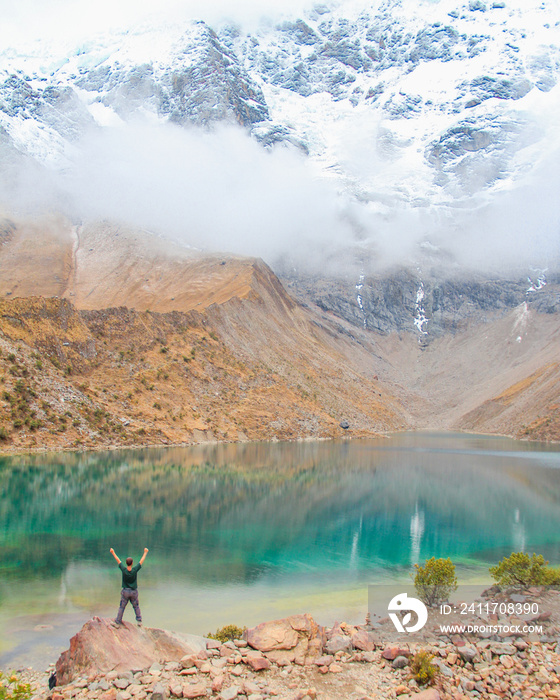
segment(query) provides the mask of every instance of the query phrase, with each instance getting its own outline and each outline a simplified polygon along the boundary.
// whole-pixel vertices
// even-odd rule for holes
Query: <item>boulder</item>
[[[277,657],[303,665],[306,659],[313,659],[321,654],[325,639],[325,630],[315,622],[309,614],[292,616],[283,619],[262,623],[253,628],[246,630],[245,637],[249,646],[262,652],[291,652]],[[277,660],[269,655],[270,660],[277,662]]]
[[[127,622],[117,626],[111,620],[95,617],[84,624],[82,628],[70,641],[70,648],[61,654],[56,664],[57,679],[58,685],[66,685],[79,676],[89,677],[112,671],[122,672],[144,669],[170,661],[178,661],[186,655],[195,654],[206,647],[206,639],[193,635],[181,634],[153,628],[139,627]]]

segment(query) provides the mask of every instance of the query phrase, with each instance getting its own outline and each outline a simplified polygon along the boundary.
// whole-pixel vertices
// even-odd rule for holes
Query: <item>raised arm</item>
[[[140,565],[143,565],[147,555],[148,551],[149,551],[148,548],[144,548],[144,552],[142,557],[140,560]]]
[[[112,549],[111,547],[110,552],[113,556],[119,565],[120,563],[121,565],[121,561],[116,554],[113,548]]]

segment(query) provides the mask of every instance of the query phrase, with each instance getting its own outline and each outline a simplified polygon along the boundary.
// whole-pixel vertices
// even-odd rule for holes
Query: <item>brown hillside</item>
[[[412,333],[382,335],[363,330],[317,308],[296,303],[269,268],[260,260],[228,255],[206,255],[149,234],[104,222],[75,228],[63,218],[50,217],[40,221],[13,222],[6,218],[0,226],[0,434],[2,449],[80,447],[250,439],[291,439],[309,437],[364,436],[405,428],[450,429],[500,433],[537,439],[560,440],[560,343],[557,313],[539,313],[525,303],[510,312],[470,318],[458,331],[435,338],[426,346]],[[350,421],[350,431],[339,427],[342,419]]]
[[[177,245],[147,232],[104,222],[73,227],[64,217],[50,217],[15,222],[6,218],[0,226],[0,296],[19,297],[37,296],[69,298],[77,309],[98,309],[118,306],[159,312],[201,310],[213,304],[221,304],[233,298],[247,298],[251,292],[255,266],[264,265],[258,260],[229,255],[210,255]],[[280,284],[277,293],[288,299]]]
[[[457,429],[475,432],[503,434],[532,439],[560,440],[560,328],[557,314],[539,313],[524,303],[507,314],[485,315],[484,320],[472,319],[461,331],[434,339],[427,347],[420,347],[412,335],[398,337],[394,334],[380,341],[386,355],[392,359],[391,370],[387,378],[405,385],[412,395],[423,397],[424,403],[414,401],[410,406],[416,427],[437,429]]]
[[[339,329],[321,323],[288,296],[277,278],[262,261],[229,256],[204,256],[140,233],[96,224],[78,232],[61,220],[50,220],[43,230],[37,225],[10,226],[0,249],[0,261],[7,274],[0,279],[5,297],[0,303],[0,427],[5,448],[58,447],[195,442],[205,440],[271,439],[370,435],[407,425],[406,415],[389,388],[374,378],[382,361]],[[343,418],[351,421],[348,433],[338,425]]]

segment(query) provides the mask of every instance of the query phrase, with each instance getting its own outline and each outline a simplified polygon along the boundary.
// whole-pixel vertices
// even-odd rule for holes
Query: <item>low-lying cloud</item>
[[[0,198],[39,211],[51,208],[63,211],[75,220],[108,219],[146,228],[197,248],[261,257],[274,267],[289,267],[330,274],[370,272],[399,265],[446,268],[450,273],[462,268],[497,274],[524,273],[529,267],[559,269],[560,201],[556,195],[560,174],[560,159],[554,150],[531,172],[524,185],[487,199],[487,203],[471,208],[429,203],[415,204],[396,196],[381,203],[356,196],[341,179],[325,176],[299,149],[282,145],[266,150],[238,126],[219,126],[211,130],[170,125],[127,125],[96,130],[76,145],[72,159],[63,172],[46,171],[27,158],[14,165]]]
[[[268,152],[238,127],[222,126],[210,131],[162,125],[158,126],[131,126],[107,129],[85,140],[78,157],[63,179],[62,188],[69,193],[78,213],[88,218],[113,218],[157,230],[193,246],[262,257],[271,263],[290,250],[300,259],[327,253],[342,246],[352,238],[352,227],[340,213],[341,202],[335,184],[314,176],[304,156],[294,149],[281,147]]]

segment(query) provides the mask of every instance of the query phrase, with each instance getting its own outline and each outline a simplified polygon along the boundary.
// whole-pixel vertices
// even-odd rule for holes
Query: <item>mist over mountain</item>
[[[0,159],[2,163],[1,199],[6,210],[58,209],[78,220],[104,217],[146,227],[191,246],[260,256],[279,269],[335,273],[348,269],[366,273],[399,265],[452,271],[463,268],[511,275],[557,267],[560,212],[558,192],[560,33],[555,2],[409,1],[389,0],[364,7],[351,2],[285,5],[283,18],[265,6],[259,13],[250,4],[237,6],[238,21],[226,5],[209,4],[203,20],[192,20],[191,8],[167,2],[157,20],[144,11],[117,16],[104,32],[94,21],[63,41],[64,11],[50,17],[45,39],[5,48],[0,56]]]

